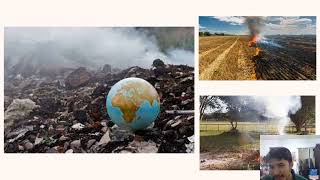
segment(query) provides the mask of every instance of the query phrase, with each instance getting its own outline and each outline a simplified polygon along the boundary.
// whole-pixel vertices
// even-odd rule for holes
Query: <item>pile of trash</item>
[[[12,153],[190,153],[194,151],[194,68],[184,65],[168,65],[159,59],[155,59],[150,70],[137,67],[132,67],[124,70],[114,69],[109,65],[105,65],[100,71],[91,71],[83,67],[65,70],[60,75],[52,77],[42,77],[35,75],[23,78],[20,74],[5,79],[5,118],[4,122],[5,134],[5,153]],[[161,111],[155,122],[145,129],[133,132],[117,126],[109,118],[106,108],[106,97],[113,84],[127,77],[137,77],[145,79],[155,87],[160,97],[161,103]]]

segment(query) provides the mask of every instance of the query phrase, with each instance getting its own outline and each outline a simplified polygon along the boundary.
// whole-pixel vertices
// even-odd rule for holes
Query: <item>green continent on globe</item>
[[[136,112],[140,107],[143,102],[147,100],[150,104],[152,107],[154,102],[155,101],[160,102],[159,97],[156,91],[150,90],[150,86],[140,83],[132,82],[128,82],[119,90],[118,91],[115,96],[113,96],[111,100],[112,106],[120,108],[123,114],[123,118],[127,123],[131,123],[136,117]]]

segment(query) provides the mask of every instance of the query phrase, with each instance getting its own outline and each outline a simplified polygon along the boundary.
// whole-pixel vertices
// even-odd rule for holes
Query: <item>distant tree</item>
[[[299,133],[300,133],[303,127],[307,128],[306,127],[311,124],[315,124],[315,98],[312,96],[302,96],[301,99],[301,103],[302,107],[296,113],[292,115],[290,115],[291,120],[295,125],[298,134]]]
[[[211,33],[207,31],[205,31],[204,34],[204,36],[211,36]]]
[[[199,36],[201,37],[204,36],[204,32],[199,32]]]
[[[223,96],[219,98],[227,104],[228,108],[227,116],[230,123],[232,127],[231,131],[237,131],[237,128],[239,116],[240,115],[239,113],[241,110],[241,105],[240,98],[233,96]]]
[[[228,108],[227,117],[231,125],[232,126],[231,131],[237,131],[237,127],[239,119],[240,119],[241,113],[246,111],[250,111],[253,110],[249,108],[252,108],[247,104],[254,104],[253,99],[247,96],[237,97],[239,96],[220,96],[219,98],[226,104]]]
[[[230,123],[232,127],[231,131],[233,131],[237,129],[238,122],[239,116],[239,112],[236,110],[230,110],[228,113],[228,118]]]
[[[248,110],[249,106],[248,107],[247,103],[250,103],[250,98],[246,97],[242,97],[240,98],[236,96],[201,96],[200,99],[200,120],[204,119],[203,118],[205,109],[209,108],[217,110],[217,113],[222,111],[222,102],[227,105],[227,108],[228,112],[226,112],[226,116],[231,125],[231,131],[236,131],[237,129],[238,121],[240,117],[240,112]]]
[[[214,33],[215,35],[220,36],[224,36],[226,34],[222,33]]]

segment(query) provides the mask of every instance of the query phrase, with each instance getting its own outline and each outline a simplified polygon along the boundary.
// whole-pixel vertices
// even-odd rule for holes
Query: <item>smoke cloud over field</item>
[[[12,66],[22,61],[27,61],[31,64],[45,66],[52,66],[75,67],[84,66],[88,68],[100,68],[105,64],[109,64],[114,67],[125,68],[132,66],[138,66],[148,68],[151,66],[153,60],[158,58],[169,64],[187,64],[193,66],[194,58],[194,52],[189,49],[185,48],[184,44],[178,46],[175,44],[171,46],[167,44],[165,49],[160,48],[159,39],[162,37],[156,37],[153,33],[149,33],[147,28],[83,28],[79,27],[75,28],[51,28],[47,27],[41,28],[16,28],[13,27],[9,28],[5,28],[5,65]],[[185,37],[193,39],[193,28],[177,28],[175,33],[179,34],[179,32],[186,34]],[[168,36],[174,36],[168,33]]]
[[[266,22],[266,17],[258,16],[248,16],[246,17],[245,18],[245,22],[247,23],[249,31],[252,36],[259,35],[262,29]]]
[[[285,128],[290,121],[290,115],[295,113],[302,107],[301,100],[301,96],[231,96],[226,98],[222,97],[218,97],[215,103],[217,108],[215,109],[211,107],[211,110],[209,107],[209,112],[215,112],[226,113],[232,109],[237,109],[240,113],[246,113],[251,112],[250,117],[254,119],[258,117],[265,117],[269,119],[278,121],[278,134],[285,134]]]
[[[275,119],[279,119],[278,126],[278,131],[280,135],[286,134],[285,133],[285,128],[288,124],[290,121],[289,115],[291,114],[295,114],[301,107],[301,100],[300,96],[285,96],[265,97],[255,96],[257,97],[253,97],[256,101],[258,104],[262,104],[264,109],[260,109],[259,106],[255,106],[257,110],[261,110],[260,111],[264,116]]]
[[[290,114],[295,114],[301,107],[301,100],[300,96],[274,96],[270,97],[264,96],[253,96],[254,100],[256,101],[256,105],[262,105],[262,107],[256,106],[251,106],[254,108],[258,110],[262,113],[267,117],[273,118],[276,117],[285,117],[289,115]]]

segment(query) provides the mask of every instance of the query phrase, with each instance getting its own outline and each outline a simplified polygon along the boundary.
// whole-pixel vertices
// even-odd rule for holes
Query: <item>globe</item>
[[[139,78],[126,78],[116,83],[110,90],[107,96],[106,102],[107,112],[110,117],[112,122],[121,127],[126,127],[132,130],[139,130],[144,129],[150,125],[157,117],[160,111],[160,99],[158,94],[154,87],[151,84],[144,80]]]

